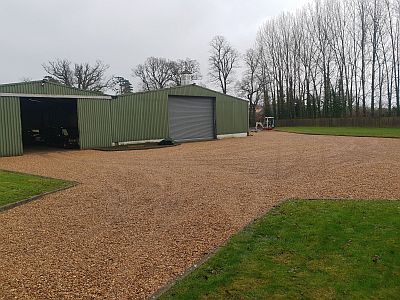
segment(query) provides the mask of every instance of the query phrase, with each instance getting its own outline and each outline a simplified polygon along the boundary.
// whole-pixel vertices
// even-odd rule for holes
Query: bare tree
[[[359,22],[360,24],[358,29],[360,30],[361,34],[360,39],[361,59],[361,77],[362,99],[362,106],[363,116],[366,116],[366,59],[366,53],[368,28],[367,13],[367,7],[368,3],[364,0],[356,0],[357,9]]]
[[[112,78],[106,78],[106,73],[109,68],[109,65],[104,65],[101,61],[97,61],[94,65],[90,65],[89,63],[77,64],[74,65],[74,73],[75,83],[76,87],[86,90],[99,91],[109,88],[112,83]]]
[[[371,50],[372,54],[371,75],[371,100],[370,104],[371,110],[371,115],[374,116],[375,108],[375,97],[376,81],[375,83],[376,77],[376,68],[378,49],[379,45],[378,41],[379,37],[380,13],[381,8],[380,8],[377,0],[373,0],[369,8],[369,13],[372,25],[371,28]]]
[[[264,117],[271,116],[271,115],[276,116],[276,103],[275,94],[274,81],[272,75],[269,69],[269,63],[264,55],[263,56],[264,51],[263,46],[258,45],[257,52],[259,63],[258,71],[256,68],[256,75],[260,88],[264,102]],[[272,97],[272,102],[271,100]]]
[[[72,64],[69,60],[65,59],[58,59],[55,61],[50,61],[46,64],[42,65],[45,71],[51,76],[59,82],[65,85],[70,86],[74,86],[74,71],[70,64]]]
[[[400,17],[399,13],[400,7],[398,0],[393,1],[385,0],[385,6],[388,17],[388,24],[389,22],[388,30],[390,38],[391,58],[391,69],[393,77],[392,77],[394,84],[397,110],[396,111],[397,116],[400,116],[400,61],[399,63],[400,53],[399,41],[400,35]],[[390,100],[389,105],[389,112],[391,113],[392,106]]]
[[[209,70],[209,74],[211,81],[219,84],[223,93],[226,94],[228,87],[233,81],[233,75],[234,69],[238,67],[239,55],[238,51],[232,47],[225,37],[221,36],[215,36],[210,43]]]
[[[269,84],[262,84],[267,89],[262,93],[271,97],[271,103],[276,103],[276,117],[281,118],[314,117],[336,117],[378,115],[383,116],[387,108],[389,116],[394,106],[400,116],[400,0],[316,0],[295,14],[286,13],[265,22],[258,32],[257,47],[261,52],[263,68],[258,71],[257,77],[270,77]]]
[[[133,74],[140,79],[141,83],[141,88],[146,91],[159,89],[167,87],[173,79],[174,63],[171,61],[164,58],[150,57],[149,56],[143,64],[139,64],[136,68],[133,69]]]
[[[384,0],[384,15],[382,19],[387,21],[382,24],[380,30],[380,40],[382,52],[384,69],[386,84],[388,115],[391,116],[392,114],[392,105],[393,85],[394,77],[396,78],[396,71],[393,67],[396,61],[396,59],[393,55],[392,60],[392,64],[390,61],[391,55],[394,49],[391,50],[391,46],[393,46],[393,22],[391,13],[390,8],[390,0]]]
[[[184,59],[180,59],[175,61],[157,57],[149,57],[143,64],[139,64],[133,70],[133,76],[139,78],[141,87],[140,88],[145,91],[154,90],[172,86],[178,86],[182,85],[182,76],[185,72],[189,72],[192,76],[192,80],[201,80],[200,65],[196,60],[188,58]]]
[[[262,87],[261,83],[257,74],[261,65],[260,54],[254,49],[249,49],[246,53],[243,58],[244,64],[244,75],[242,79],[237,84],[237,91],[238,95],[243,97],[249,100],[250,119],[249,122],[250,126],[255,126],[256,116],[256,109],[261,97]]]
[[[94,91],[103,91],[111,86],[112,78],[107,77],[107,73],[109,66],[100,61],[96,61],[94,65],[87,63],[78,63],[72,64],[68,59],[58,59],[55,61],[50,61],[46,64],[42,65],[45,71],[56,81],[67,86],[81,88],[79,89]]]

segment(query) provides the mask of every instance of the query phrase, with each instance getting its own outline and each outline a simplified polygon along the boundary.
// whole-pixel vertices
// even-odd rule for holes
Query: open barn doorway
[[[32,149],[41,149],[50,147],[59,148],[75,149],[79,148],[79,136],[77,110],[77,99],[47,98],[34,98],[20,98],[21,113],[22,135],[24,151]]]

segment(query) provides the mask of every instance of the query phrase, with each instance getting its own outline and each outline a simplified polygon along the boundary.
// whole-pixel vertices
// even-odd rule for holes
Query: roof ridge
[[[69,86],[61,83],[50,81],[44,79],[44,80],[39,81],[40,82],[45,82],[43,83],[50,84],[60,86],[67,88],[68,88],[81,91],[97,94],[102,95],[107,95],[102,92],[98,91],[94,91],[81,89],[73,86]],[[33,82],[38,82],[38,81],[32,81]]]
[[[15,85],[26,84],[30,84],[42,82],[42,80],[30,80],[28,81],[17,82],[7,83],[0,83],[0,86],[10,86]]]
[[[0,87],[15,86],[26,84],[30,85],[35,84],[39,84],[37,83],[43,84],[41,83],[49,84],[54,86],[58,86],[69,89],[79,91],[88,93],[92,93],[93,95],[106,96],[110,96],[102,92],[92,91],[88,90],[80,89],[76,87],[66,85],[61,83],[49,81],[45,79],[41,79],[43,80],[33,80],[20,82],[8,83],[4,84],[0,84]]]
[[[136,92],[123,95],[119,95],[116,97],[120,98],[120,97],[136,95],[148,93],[163,91],[174,90],[183,88],[191,86],[194,86],[208,91],[211,92],[219,94],[223,96],[226,96],[234,99],[248,102],[248,100],[227,94],[225,94],[221,92],[213,90],[209,88],[198,85],[195,83],[191,84],[178,86],[167,87],[155,90],[145,91]]]

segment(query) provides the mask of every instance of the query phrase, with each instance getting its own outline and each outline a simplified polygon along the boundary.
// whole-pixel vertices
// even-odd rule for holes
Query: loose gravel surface
[[[176,147],[143,151],[117,152],[89,151],[60,151],[31,153],[21,157],[0,158],[0,168],[77,181],[81,184],[68,190],[49,195],[37,201],[0,213],[0,299],[81,299],[96,298],[119,299],[144,299],[183,272],[197,261],[225,242],[231,235],[281,201],[288,198],[348,198],[371,199],[400,199],[400,139],[387,139],[300,135],[280,132],[263,132],[247,138],[184,144]]]

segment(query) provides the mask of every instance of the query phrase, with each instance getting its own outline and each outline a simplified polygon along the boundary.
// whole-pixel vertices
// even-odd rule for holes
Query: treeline
[[[231,93],[249,100],[250,114],[250,126],[255,124],[257,107],[263,106],[265,115],[277,117],[281,119],[335,117],[400,116],[400,0],[317,0],[295,13],[285,13],[264,23],[258,31],[255,45],[242,55],[222,36],[215,36],[210,43],[209,67],[206,81],[220,87],[222,93]],[[133,89],[129,80],[122,77],[105,76],[109,66],[99,62],[93,65],[85,64],[73,64],[67,60],[59,60],[42,65],[48,74],[48,79],[85,89],[102,91],[112,89],[118,94],[130,93]],[[190,58],[171,60],[160,57],[149,57],[142,63],[132,68],[132,76],[138,83],[140,90],[152,90],[172,86],[178,86],[188,82],[183,79],[198,80],[202,78],[198,61]],[[240,67],[243,72],[234,72]]]
[[[331,117],[400,115],[400,93],[399,89],[400,63],[400,0],[318,0],[294,14],[286,13],[265,23],[259,30],[256,45],[259,63],[255,73],[257,78],[259,97],[252,102],[264,102],[265,113],[280,118],[304,118]]]
[[[119,95],[132,93],[134,89],[130,80],[121,76],[109,76],[107,73],[110,67],[99,60],[92,64],[87,62],[83,63],[73,63],[67,59],[58,59],[41,65],[47,74],[44,78],[46,80],[85,90],[103,92],[111,91]],[[132,69],[132,77],[139,80],[139,91],[148,91],[185,84],[184,77],[186,74],[189,80],[198,80],[202,78],[200,71],[200,64],[195,60],[190,58],[174,60],[170,60],[160,57],[148,57],[143,63],[138,65]]]

